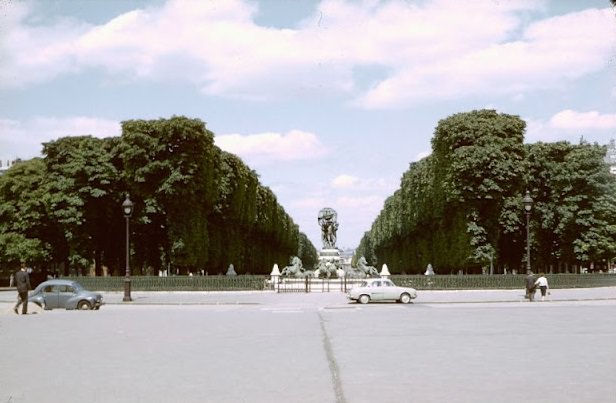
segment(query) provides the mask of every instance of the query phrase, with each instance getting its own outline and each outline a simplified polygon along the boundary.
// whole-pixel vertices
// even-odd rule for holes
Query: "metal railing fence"
[[[362,281],[361,279],[320,279],[316,278],[300,279],[280,279],[272,282],[270,276],[260,275],[239,275],[237,276],[172,276],[168,277],[148,276],[132,276],[131,281],[133,291],[262,291],[269,290],[281,292],[343,292]],[[432,276],[416,275],[393,275],[389,277],[399,286],[408,286],[421,290],[491,289],[517,289],[524,288],[524,275],[436,275]],[[550,287],[555,289],[567,288],[616,287],[616,274],[546,274]],[[123,291],[124,277],[65,277],[77,281],[87,289],[98,291]]]
[[[269,276],[249,275],[240,275],[236,276],[171,276],[167,277],[149,276],[131,276],[131,289],[134,291],[249,291],[270,289],[269,282]],[[118,291],[123,290],[124,277],[68,277],[67,279],[75,280],[81,284],[85,289],[100,291]]]

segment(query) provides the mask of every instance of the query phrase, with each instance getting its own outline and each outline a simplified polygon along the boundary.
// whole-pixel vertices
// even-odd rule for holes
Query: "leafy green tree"
[[[132,261],[133,274],[145,274],[160,269],[172,268],[184,273],[192,271],[224,272],[229,263],[234,263],[240,273],[269,273],[274,262],[286,261],[290,255],[300,255],[307,261],[316,260],[316,250],[279,203],[271,190],[261,185],[257,175],[236,156],[222,151],[214,145],[213,135],[201,120],[174,116],[170,119],[125,121],[122,125],[123,135],[100,140],[91,136],[67,137],[43,144],[44,158],[26,161],[16,165],[0,178],[0,265],[13,265],[23,258],[53,269],[60,268],[65,275],[76,271],[84,275],[94,262],[97,276],[106,265],[111,273],[124,274],[124,236],[125,223],[120,207],[128,192],[136,208],[131,219]]]
[[[110,252],[114,256],[118,255],[111,250],[103,248],[109,237],[109,229],[115,226],[110,206],[120,206],[117,199],[118,179],[118,172],[112,161],[112,156],[109,141],[88,136],[66,137],[43,144],[43,151],[47,174],[45,199],[51,214],[50,218],[60,226],[68,251],[65,262],[65,275],[70,267],[84,275],[94,261],[96,274],[101,275],[103,262],[107,257],[104,252]]]
[[[312,268],[316,266],[318,262],[318,254],[316,249],[304,232],[299,232],[298,236],[298,240],[297,255],[302,261],[304,267]]]
[[[549,270],[562,270],[562,265],[582,264],[609,259],[614,255],[614,245],[616,240],[614,229],[615,219],[613,214],[616,204],[614,199],[616,178],[611,174],[603,160],[606,151],[604,147],[584,143],[573,145],[567,142],[539,143],[528,146],[529,183],[535,204],[532,212],[533,244],[534,265]]]
[[[438,171],[442,173],[436,179],[443,188],[443,193],[449,209],[466,210],[467,228],[472,249],[470,256],[471,261],[484,266],[492,259],[496,258],[496,249],[505,230],[500,219],[502,210],[507,204],[507,199],[519,195],[523,189],[525,149],[522,142],[526,123],[517,116],[498,113],[492,110],[482,110],[456,114],[438,123],[432,143]]]
[[[213,243],[213,257],[210,261],[210,267],[214,267],[221,271],[231,262],[240,270],[250,270],[250,245],[248,237],[252,230],[256,220],[256,207],[257,190],[259,183],[256,173],[248,168],[237,156],[226,152],[221,152],[221,165],[219,170],[218,195],[213,211],[209,218],[210,225],[213,229],[212,233]]]
[[[48,256],[48,248],[37,238],[25,238],[22,234],[11,232],[7,233],[0,233],[0,254],[2,257],[2,263],[10,267],[19,267],[18,263],[21,261],[32,262],[36,265],[40,265]]]
[[[523,187],[525,150],[523,144],[524,123],[518,116],[503,115],[489,109],[453,115],[439,122],[432,141],[433,155],[411,165],[402,177],[400,189],[387,199],[383,209],[373,224],[370,232],[363,243],[371,245],[380,263],[388,262],[391,267],[401,271],[419,273],[430,263],[440,268],[440,272],[454,271],[460,269],[477,271],[498,259],[499,248],[507,238],[519,236],[519,217],[504,213],[512,206],[511,201],[517,198]]]
[[[610,174],[604,161],[606,148],[582,142],[577,146],[564,142],[523,145],[524,122],[518,117],[487,110],[456,114],[440,121],[435,131],[432,155],[412,164],[402,178],[400,187],[385,203],[383,209],[361,241],[356,256],[371,253],[381,262],[386,262],[395,270],[418,273],[430,262],[442,273],[462,270],[468,273],[478,273],[480,268],[495,265],[497,270],[523,269],[525,257],[526,226],[522,200],[525,189],[529,190],[535,202],[531,213],[532,267],[536,270],[566,271],[569,267],[610,261],[616,252],[616,177]]]
[[[57,242],[58,238],[61,233],[55,223],[49,220],[49,209],[45,202],[46,192],[46,174],[44,162],[39,158],[26,161],[22,161],[12,166],[4,175],[0,176],[0,263],[16,266],[22,259],[35,266],[49,269],[49,258],[60,256],[66,249],[62,243]]]
[[[135,120],[122,122],[122,135],[117,152],[122,158],[125,185],[135,203],[136,236],[140,243],[135,244],[138,267],[146,268],[165,267],[177,267],[183,269],[205,267],[208,259],[209,241],[207,218],[216,198],[217,175],[216,168],[219,164],[219,154],[213,143],[213,137],[201,120],[182,117],[151,121]]]

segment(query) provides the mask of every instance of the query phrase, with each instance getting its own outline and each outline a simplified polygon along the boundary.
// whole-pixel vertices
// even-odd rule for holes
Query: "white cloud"
[[[22,121],[0,119],[0,149],[4,157],[10,157],[31,158],[39,155],[32,155],[32,150],[37,148],[42,151],[42,143],[57,139],[61,137],[81,135],[90,135],[101,138],[121,135],[121,127],[119,122],[107,119],[87,117],[73,117],[63,118],[38,116]]]
[[[235,154],[249,162],[256,165],[285,161],[307,160],[320,158],[330,152],[319,140],[315,134],[308,132],[297,130],[292,130],[285,134],[275,133],[266,133],[247,135],[234,134],[220,135],[215,136],[215,144],[225,151]]]
[[[611,138],[614,138],[614,129],[616,129],[616,114],[604,113],[593,111],[581,112],[568,109],[556,113],[547,119],[532,118],[524,117],[527,124],[525,139],[527,143],[542,142],[569,141],[576,144],[582,138],[590,142],[596,142],[600,144],[607,144]]]
[[[540,119],[526,117],[522,119],[526,122],[525,143],[546,142],[551,142],[559,140],[560,135],[553,130],[548,128],[546,122]]]
[[[13,87],[42,82],[50,80],[61,74],[78,72],[82,67],[76,62],[76,52],[73,46],[75,39],[86,33],[90,26],[78,21],[67,19],[58,20],[54,25],[29,25],[25,22],[33,13],[33,3],[19,2],[12,2],[8,5],[3,6],[0,27],[0,34],[4,38],[0,42],[0,87]]]
[[[452,99],[475,95],[498,94],[509,94],[517,98],[522,92],[540,89],[562,87],[568,81],[605,68],[607,58],[614,50],[611,41],[596,39],[616,37],[616,25],[610,11],[593,9],[539,21],[529,26],[520,40],[489,43],[449,55],[443,54],[433,62],[409,64],[378,84],[357,101],[358,105],[368,108],[394,107],[429,99]]]
[[[207,93],[219,96],[261,99],[317,93],[321,95],[341,92],[357,97],[355,104],[365,108],[401,107],[421,100],[457,98],[485,94],[509,94],[514,97],[536,89],[562,86],[569,80],[603,69],[613,47],[610,41],[596,39],[616,37],[616,28],[611,11],[591,9],[539,21],[526,26],[520,11],[541,9],[543,3],[534,1],[499,2],[489,1],[467,2],[436,0],[414,4],[403,0],[371,1],[326,0],[319,4],[314,13],[292,30],[260,26],[255,21],[258,10],[255,4],[239,0],[215,1],[168,0],[163,6],[153,6],[129,12],[97,26],[69,19],[33,25],[28,18],[32,10],[20,2],[12,6],[3,31],[6,39],[0,44],[0,86],[24,85],[53,79],[62,74],[75,74],[93,68],[132,79],[189,81]],[[353,72],[360,67],[381,67],[386,77],[369,85],[357,81]]]
[[[557,113],[550,118],[549,122],[549,126],[557,129],[572,130],[603,130],[616,129],[616,113],[608,114],[603,114],[597,111],[579,112],[568,109]]]
[[[417,154],[414,161],[419,161],[426,157],[430,156],[432,152],[431,150],[429,151],[424,151]]]
[[[351,188],[355,186],[359,183],[360,179],[356,177],[351,175],[345,175],[347,174],[338,176],[332,180],[331,185],[332,187],[337,188],[344,189]]]

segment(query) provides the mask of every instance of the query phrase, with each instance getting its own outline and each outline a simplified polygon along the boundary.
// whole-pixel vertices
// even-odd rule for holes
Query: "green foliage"
[[[17,265],[21,258],[34,265],[41,264],[56,251],[51,246],[53,242],[60,234],[56,225],[46,219],[49,210],[45,202],[46,191],[45,187],[46,175],[44,161],[38,158],[28,161],[23,161],[14,165],[9,171],[0,177],[0,264]]]
[[[299,244],[296,255],[300,258],[302,262],[304,267],[311,268],[316,266],[318,262],[318,254],[316,249],[304,232],[300,232],[298,236],[298,244]]]
[[[533,268],[564,270],[571,265],[585,265],[591,262],[607,262],[616,255],[616,178],[609,173],[603,159],[606,150],[598,145],[560,143],[523,145],[525,123],[516,116],[500,114],[490,109],[456,114],[439,122],[432,142],[433,154],[410,165],[409,170],[403,174],[400,187],[385,203],[383,209],[361,241],[355,256],[371,256],[378,264],[387,263],[391,272],[422,273],[429,262],[442,273],[479,273],[492,265],[497,266],[497,271],[523,270],[525,263],[526,227],[522,199],[525,190],[529,189],[535,201],[531,217],[531,231]]]
[[[560,266],[567,263],[578,263],[586,265],[592,262],[608,260],[614,257],[616,235],[614,228],[616,221],[616,178],[610,174],[603,160],[606,151],[604,147],[582,143],[576,146],[563,142],[549,144],[539,143],[529,146],[528,154],[529,168],[529,187],[534,194],[535,204],[533,211],[533,246],[536,251],[535,258],[541,266]]]
[[[213,135],[205,129],[204,123],[199,120],[180,117],[150,121],[136,120],[122,122],[123,133],[116,151],[122,158],[125,188],[130,191],[131,199],[135,204],[135,230],[143,244],[142,248],[137,246],[135,255],[138,267],[161,267],[202,268],[207,264],[208,240],[207,215],[212,206],[216,193],[211,189],[216,187],[217,150],[213,144]]]
[[[48,219],[56,225],[62,233],[61,239],[54,242],[60,244],[65,254],[58,257],[66,270],[71,267],[82,273],[86,272],[93,261],[97,263],[96,272],[101,273],[101,264],[107,264],[110,257],[115,256],[114,250],[117,246],[113,242],[109,242],[110,232],[109,207],[117,202],[117,185],[118,171],[112,162],[111,141],[98,139],[91,136],[61,138],[43,145],[44,160],[46,168],[46,178],[44,185],[46,193],[43,197],[49,213]]]
[[[125,266],[125,219],[120,206],[128,192],[135,210],[130,218],[131,266],[134,275],[169,269],[183,273],[201,271],[222,274],[232,262],[239,273],[269,273],[274,263],[286,261],[289,255],[317,256],[314,248],[279,204],[271,191],[260,185],[257,174],[246,166],[238,157],[224,152],[214,145],[214,134],[206,129],[202,120],[173,117],[169,119],[127,121],[122,123],[122,137],[98,139],[91,136],[67,137],[44,144],[44,158],[15,164],[0,180],[0,264],[13,264],[24,257],[45,270],[84,274],[94,265],[96,275],[101,274],[105,265],[112,274],[123,275]]]
[[[39,263],[49,256],[48,252],[40,239],[32,239],[24,237],[22,234],[9,232],[7,233],[0,233],[0,254],[1,258],[0,263],[8,266],[19,267],[19,262],[23,260],[29,263]]]

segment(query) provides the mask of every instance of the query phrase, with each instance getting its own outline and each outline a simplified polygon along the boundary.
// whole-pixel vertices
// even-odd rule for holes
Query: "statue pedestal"
[[[341,257],[340,256],[340,251],[337,249],[321,249],[319,253],[319,261],[323,261],[335,262],[340,261]]]

